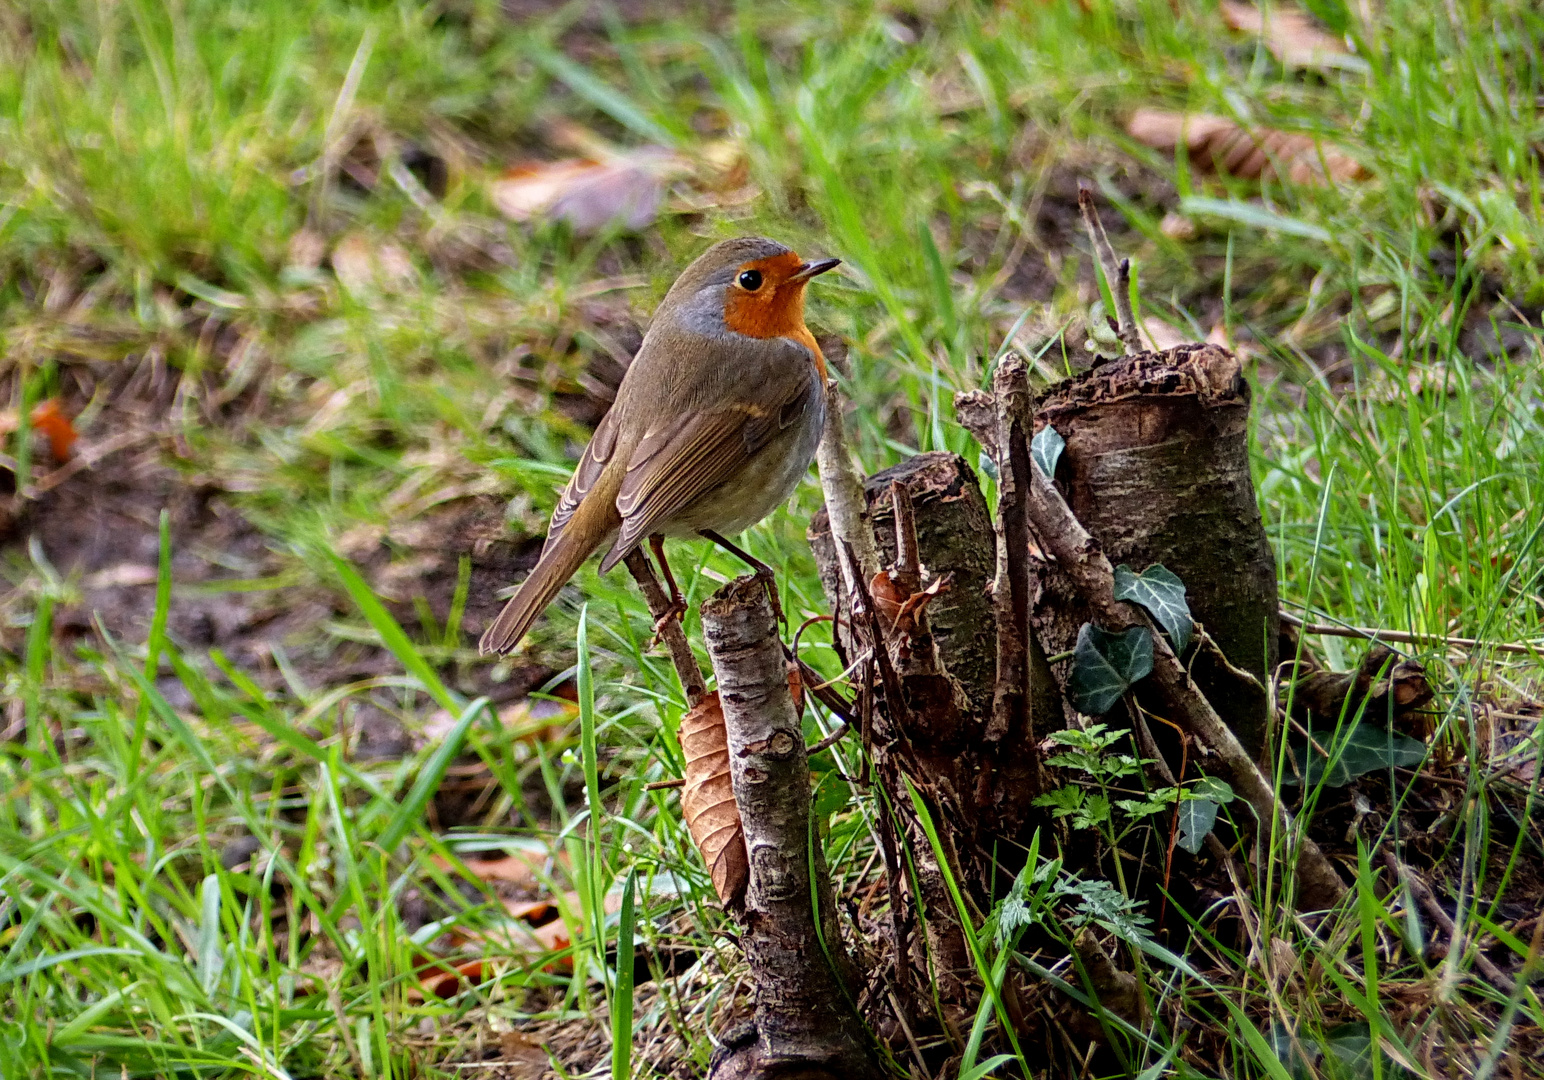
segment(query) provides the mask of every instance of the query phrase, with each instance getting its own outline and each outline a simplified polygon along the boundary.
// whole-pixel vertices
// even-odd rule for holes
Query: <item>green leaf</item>
[[[1193,629],[1193,618],[1185,597],[1185,587],[1181,579],[1160,564],[1154,564],[1138,575],[1127,564],[1120,564],[1114,571],[1115,599],[1138,603],[1146,609],[1168,634],[1176,653],[1182,653],[1188,645]]]
[[[1055,469],[1065,445],[1065,439],[1048,423],[1031,440],[1031,453],[1035,462],[1048,480],[1054,477]]]
[[[1193,784],[1188,793],[1190,797],[1200,799],[1207,799],[1220,804],[1230,803],[1235,797],[1234,791],[1227,782],[1217,777],[1203,776]]]
[[[1322,780],[1327,787],[1343,787],[1361,775],[1382,769],[1416,766],[1425,759],[1426,749],[1424,743],[1365,722],[1352,729],[1342,742],[1326,748],[1331,756],[1327,759],[1309,745],[1296,751],[1298,770],[1306,784],[1317,784]],[[1296,783],[1296,778],[1288,777],[1283,782]]]
[[[1074,707],[1086,715],[1097,716],[1109,711],[1133,684],[1148,674],[1152,668],[1152,641],[1149,631],[1143,627],[1133,627],[1119,634],[1106,631],[1086,622],[1079,631],[1068,689]]]
[[[1191,854],[1198,854],[1202,847],[1207,834],[1211,832],[1217,816],[1219,807],[1217,803],[1205,798],[1184,799],[1178,806],[1179,826],[1178,844]]]

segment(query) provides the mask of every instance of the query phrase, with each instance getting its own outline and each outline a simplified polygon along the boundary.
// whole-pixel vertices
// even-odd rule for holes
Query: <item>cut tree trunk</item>
[[[789,1077],[865,1080],[879,1077],[853,1003],[859,981],[840,937],[834,902],[820,844],[812,832],[809,769],[799,716],[790,696],[786,663],[764,584],[749,576],[728,584],[701,606],[702,625],[723,708],[735,800],[739,808],[750,867],[744,903],[743,946],[756,982],[755,1037],[735,1040],[711,1065],[712,1080]]]
[[[1276,564],[1258,509],[1248,457],[1249,388],[1233,355],[1217,346],[1197,344],[1114,359],[1049,389],[1034,418],[1037,431],[1049,423],[1067,442],[1054,476],[1077,520],[1097,539],[1112,564],[1127,564],[1137,573],[1159,563],[1183,580],[1192,612],[1231,664],[1254,677],[1242,679],[1203,647],[1185,659],[1199,688],[1251,755],[1258,755],[1267,738],[1269,704],[1265,690],[1277,660],[1279,622]],[[1070,651],[1089,612],[1086,604],[1055,564],[1041,561],[1035,566],[1040,596],[1035,615],[1045,649],[1052,654]]]

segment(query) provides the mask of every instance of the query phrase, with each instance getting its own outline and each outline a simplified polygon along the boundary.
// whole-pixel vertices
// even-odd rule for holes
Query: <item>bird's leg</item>
[[[667,586],[670,600],[670,607],[656,619],[654,626],[655,638],[659,637],[665,624],[671,619],[682,620],[687,608],[686,602],[674,578],[664,550],[664,535],[656,533],[649,536],[649,545]]]
[[[753,568],[756,578],[762,580],[767,590],[769,599],[778,623],[785,625],[787,621],[781,606],[773,570],[718,533],[711,530],[699,530],[699,534],[739,558]]]

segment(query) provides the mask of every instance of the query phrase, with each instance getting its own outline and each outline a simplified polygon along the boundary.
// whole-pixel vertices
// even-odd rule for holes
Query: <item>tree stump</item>
[[[1277,661],[1279,614],[1275,559],[1258,510],[1248,457],[1249,388],[1233,355],[1218,346],[1199,344],[1114,359],[1052,387],[1041,401],[1034,420],[1037,432],[1049,423],[1067,442],[1054,478],[1079,522],[1097,539],[1112,564],[1126,563],[1137,573],[1158,562],[1184,581],[1191,611],[1231,664],[1254,679],[1240,678],[1205,647],[1185,659],[1199,688],[1252,756],[1260,753],[1268,732],[1268,699],[1264,689]],[[1077,592],[1052,562],[1036,561],[1039,594],[1035,617],[1045,649],[1052,654],[1070,651],[1089,612]]]

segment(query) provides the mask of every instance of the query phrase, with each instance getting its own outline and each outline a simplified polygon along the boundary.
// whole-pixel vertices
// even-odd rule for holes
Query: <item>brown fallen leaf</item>
[[[1266,128],[1250,131],[1231,120],[1215,115],[1143,108],[1135,111],[1127,123],[1127,133],[1141,144],[1171,154],[1183,143],[1190,159],[1198,168],[1243,178],[1284,177],[1297,184],[1356,181],[1369,175],[1361,162],[1344,151],[1324,146],[1312,136]]]
[[[588,158],[523,164],[512,167],[490,185],[490,197],[500,212],[514,221],[550,220],[567,222],[576,233],[592,234],[614,223],[634,232],[652,225],[663,203],[667,184],[674,177],[688,171],[684,159],[662,147],[645,147],[599,160]]]
[[[476,985],[489,973],[486,960],[480,958],[446,965],[432,964],[419,969],[420,974],[419,985],[408,987],[407,998],[416,1004],[431,997],[449,999],[461,991],[464,984]]]
[[[500,1046],[507,1074],[519,1080],[538,1080],[552,1070],[549,1056],[545,1045],[540,1040],[525,1032],[507,1030],[499,1035]]]
[[[749,867],[741,822],[732,787],[726,731],[719,696],[716,691],[709,694],[681,720],[680,740],[686,760],[685,783],[681,799],[683,816],[708,868],[716,891],[723,904],[736,905],[748,883]]]
[[[55,461],[62,463],[70,457],[78,436],[70,420],[63,412],[57,400],[51,398],[37,405],[31,415],[31,422],[35,430],[44,434],[48,439],[51,453]]]
[[[546,698],[523,698],[499,709],[498,715],[501,726],[515,739],[533,744],[557,742],[562,739],[569,725],[578,715],[578,706],[575,702]],[[460,718],[441,708],[428,716],[415,737],[420,746],[444,739],[453,729]]]
[[[1308,13],[1285,3],[1274,3],[1268,13],[1250,4],[1232,0],[1220,0],[1219,11],[1225,23],[1233,30],[1259,37],[1267,49],[1284,66],[1290,68],[1336,68],[1363,70],[1365,62],[1350,53],[1343,39],[1321,28]]]

